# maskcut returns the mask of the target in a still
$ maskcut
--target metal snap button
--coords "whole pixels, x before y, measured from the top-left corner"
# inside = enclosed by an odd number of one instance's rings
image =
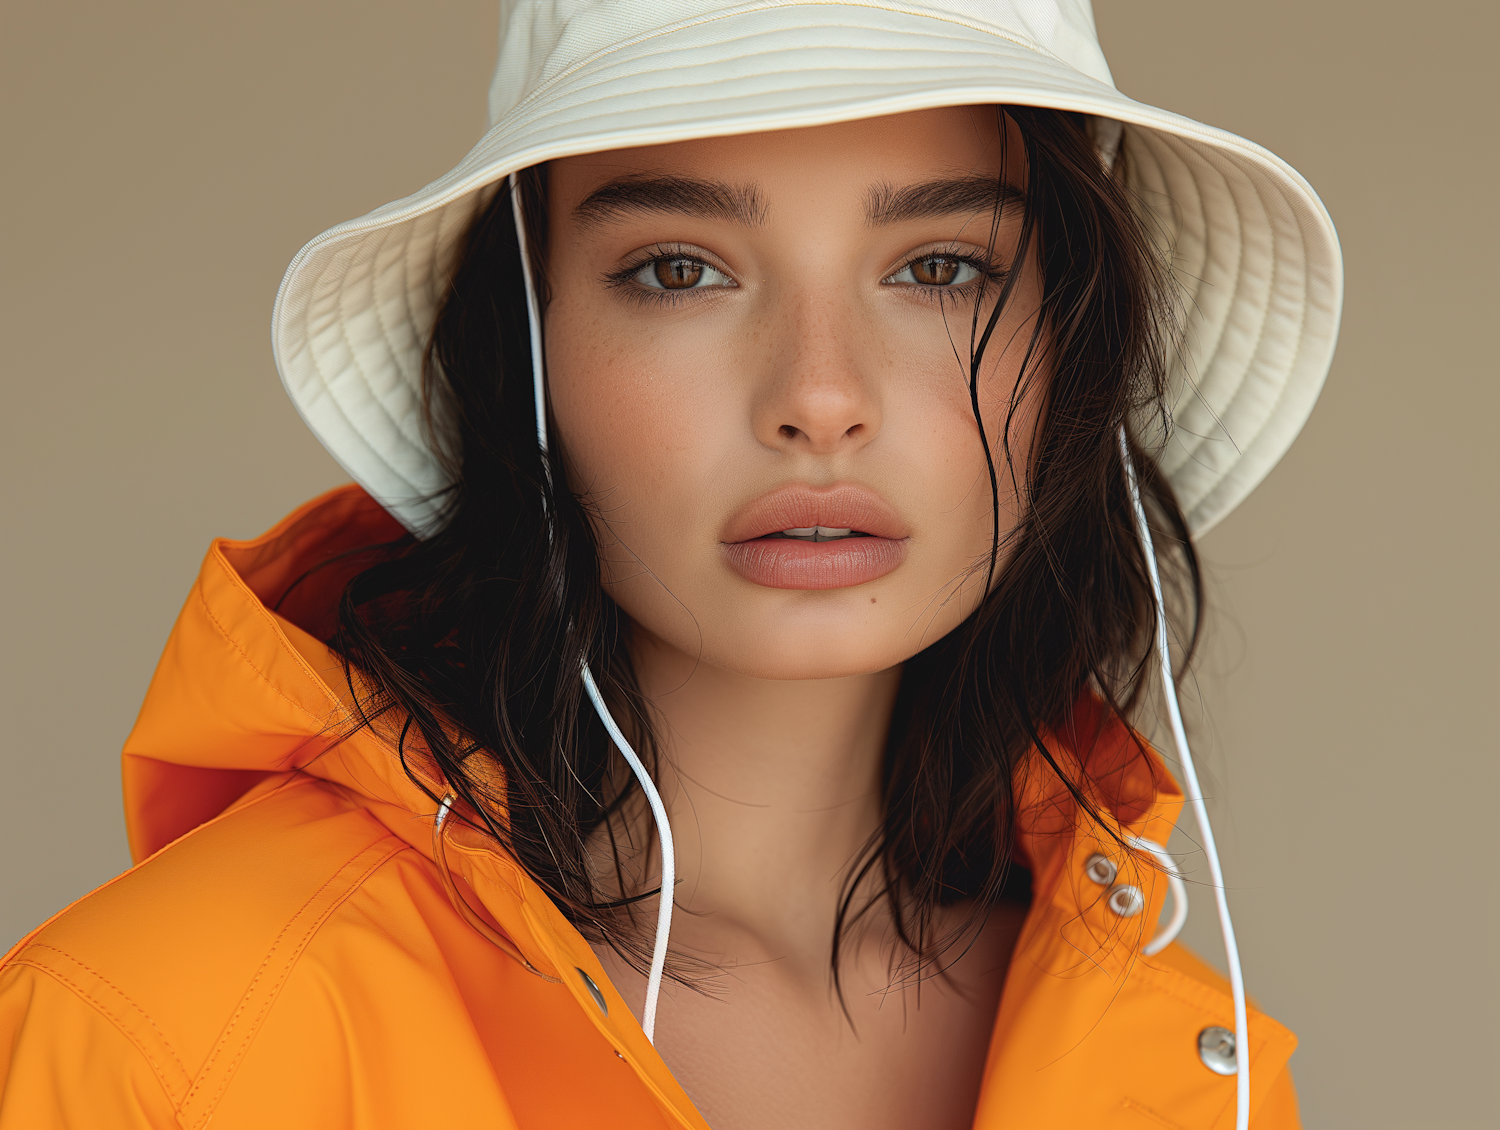
[[[1145,898],[1140,888],[1130,885],[1118,885],[1111,889],[1107,898],[1107,904],[1110,910],[1120,917],[1127,918],[1137,915],[1145,908]]]
[[[1085,867],[1085,872],[1088,878],[1097,884],[1103,886],[1109,886],[1114,880],[1118,872],[1117,865],[1105,856],[1096,853],[1087,860]]]
[[[580,967],[575,967],[580,975],[587,990],[596,1004],[607,1017],[608,1007],[602,992],[586,972]]]
[[[1200,1059],[1209,1070],[1219,1075],[1228,1076],[1237,1074],[1236,1038],[1233,1031],[1217,1026],[1210,1026],[1201,1031],[1198,1037],[1198,1048]]]

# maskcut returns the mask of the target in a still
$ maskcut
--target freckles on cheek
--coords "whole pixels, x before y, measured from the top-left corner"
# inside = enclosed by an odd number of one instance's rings
[[[650,348],[601,346],[581,349],[576,343],[552,357],[550,379],[554,413],[576,477],[575,488],[608,498],[608,506],[617,519],[626,521],[643,506],[656,509],[687,482],[702,482],[698,465],[709,453],[701,450],[713,429],[705,414],[702,387],[675,361]]]

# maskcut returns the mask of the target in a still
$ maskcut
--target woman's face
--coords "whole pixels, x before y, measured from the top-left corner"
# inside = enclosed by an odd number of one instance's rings
[[[1017,518],[1014,493],[998,442],[1033,329],[1041,291],[1033,260],[1015,264],[1025,172],[1020,138],[1009,134],[1005,193],[1000,193],[1000,128],[993,108],[949,108],[815,128],[677,143],[569,158],[551,163],[546,352],[551,403],[572,486],[595,507],[605,588],[642,631],[700,661],[766,679],[830,678],[879,671],[900,663],[962,622],[983,593],[992,538],[992,493],[968,382],[970,326],[977,300],[981,330],[1007,271],[1020,272],[979,374],[978,401],[997,457],[1002,542]],[[1009,428],[1017,468],[1025,467],[1039,398],[1029,392]]]

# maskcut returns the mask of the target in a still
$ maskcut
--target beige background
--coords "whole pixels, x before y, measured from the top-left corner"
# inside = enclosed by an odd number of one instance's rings
[[[1494,1126],[1497,862],[1493,844],[1496,527],[1495,190],[1494,3],[1472,2],[1097,0],[1102,37],[1123,91],[1258,139],[1299,167],[1324,196],[1345,240],[1349,281],[1343,340],[1325,395],[1297,446],[1261,489],[1204,542],[1217,610],[1198,720],[1252,992],[1303,1038],[1294,1062],[1309,1126],[1382,1128]],[[169,0],[133,5],[33,1],[13,6],[6,42],[5,374],[4,725],[0,775],[0,945],[126,865],[115,760],[162,643],[211,536],[251,536],[341,477],[283,399],[266,332],[275,286],[297,247],[324,228],[412,190],[450,167],[480,133],[496,23],[492,0],[268,0],[241,6]],[[1209,891],[1201,890],[1188,934],[1208,957],[1218,958]]]

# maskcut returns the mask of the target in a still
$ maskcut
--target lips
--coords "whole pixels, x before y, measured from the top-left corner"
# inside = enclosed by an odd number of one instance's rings
[[[874,581],[896,569],[905,558],[909,531],[891,506],[875,492],[849,483],[824,488],[795,484],[766,494],[735,513],[725,527],[722,540],[728,565],[748,581],[769,588],[819,590],[850,587]]]

